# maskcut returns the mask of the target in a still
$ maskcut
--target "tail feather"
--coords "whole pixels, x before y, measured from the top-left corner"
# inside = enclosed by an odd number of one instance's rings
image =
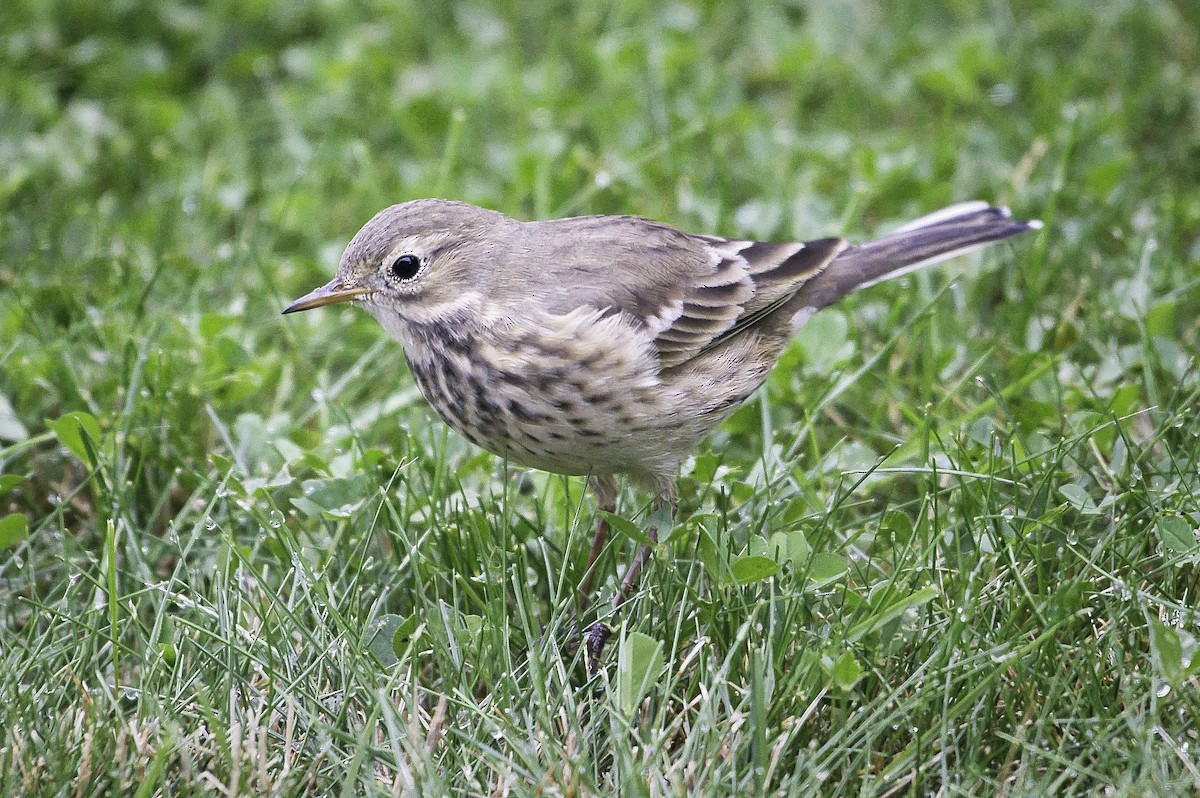
[[[1041,228],[1041,221],[1014,221],[1008,209],[981,202],[968,202],[952,206],[912,222],[884,237],[866,244],[850,246],[842,252],[818,275],[808,282],[788,304],[795,310],[807,308],[814,310],[826,307],[852,291],[960,255],[1005,238]]]

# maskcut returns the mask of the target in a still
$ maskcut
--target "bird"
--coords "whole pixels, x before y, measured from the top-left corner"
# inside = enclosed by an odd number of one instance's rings
[[[694,448],[764,382],[791,338],[814,314],[855,290],[1041,227],[1041,222],[1015,220],[1007,208],[976,201],[956,204],[911,222],[876,240],[858,245],[838,236],[801,241],[775,242],[688,233],[664,223],[632,215],[596,215],[527,222],[456,200],[417,199],[386,207],[369,220],[348,243],[332,280],[284,307],[285,314],[348,301],[365,309],[402,348],[410,371],[423,396],[446,423],[471,442],[515,464],[554,473],[585,476],[600,512],[579,595],[588,596],[609,528],[603,514],[616,512],[620,476],[652,493],[654,508],[675,511],[677,470]],[[612,602],[615,609],[626,600],[651,549],[646,545],[633,558]],[[610,632],[598,621],[587,633],[589,649],[597,659]]]

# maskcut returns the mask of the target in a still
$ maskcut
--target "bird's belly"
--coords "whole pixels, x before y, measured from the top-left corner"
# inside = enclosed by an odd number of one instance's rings
[[[674,469],[676,457],[674,441],[661,437],[663,416],[654,382],[639,375],[601,369],[576,369],[567,364],[525,363],[522,368],[499,368],[493,358],[463,356],[422,360],[410,358],[410,370],[427,401],[450,426],[471,442],[519,465],[562,474],[622,473],[645,474]]]

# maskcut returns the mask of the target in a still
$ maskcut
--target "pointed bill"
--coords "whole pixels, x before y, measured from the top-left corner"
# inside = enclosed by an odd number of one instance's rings
[[[282,313],[286,314],[315,308],[331,304],[350,301],[370,293],[366,288],[346,288],[336,279],[299,298],[283,309]]]

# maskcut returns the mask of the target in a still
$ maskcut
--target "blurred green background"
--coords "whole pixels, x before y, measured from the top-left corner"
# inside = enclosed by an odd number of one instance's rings
[[[553,793],[777,792],[795,794],[1193,792],[1200,786],[1193,668],[1200,388],[1200,7],[1193,2],[599,2],[595,3],[165,2],[9,0],[0,7],[0,644],[0,786],[13,794],[206,794],[218,791]],[[611,669],[591,678],[566,645],[591,516],[577,481],[530,473],[510,482],[501,463],[447,433],[420,400],[396,344],[353,308],[281,319],[282,305],[328,279],[346,242],[377,209],[423,195],[461,199],[526,218],[633,212],[698,232],[776,239],[873,234],[957,200],[989,199],[1046,222],[1044,234],[868,292],[813,320],[762,391],[684,467],[684,526],[656,560],[646,593],[626,609]],[[745,585],[722,574],[757,555],[776,564]],[[637,545],[625,538],[604,561],[611,577]],[[405,633],[372,651],[374,623]],[[626,493],[622,512],[635,518],[645,498]],[[762,550],[779,533],[794,548]]]

